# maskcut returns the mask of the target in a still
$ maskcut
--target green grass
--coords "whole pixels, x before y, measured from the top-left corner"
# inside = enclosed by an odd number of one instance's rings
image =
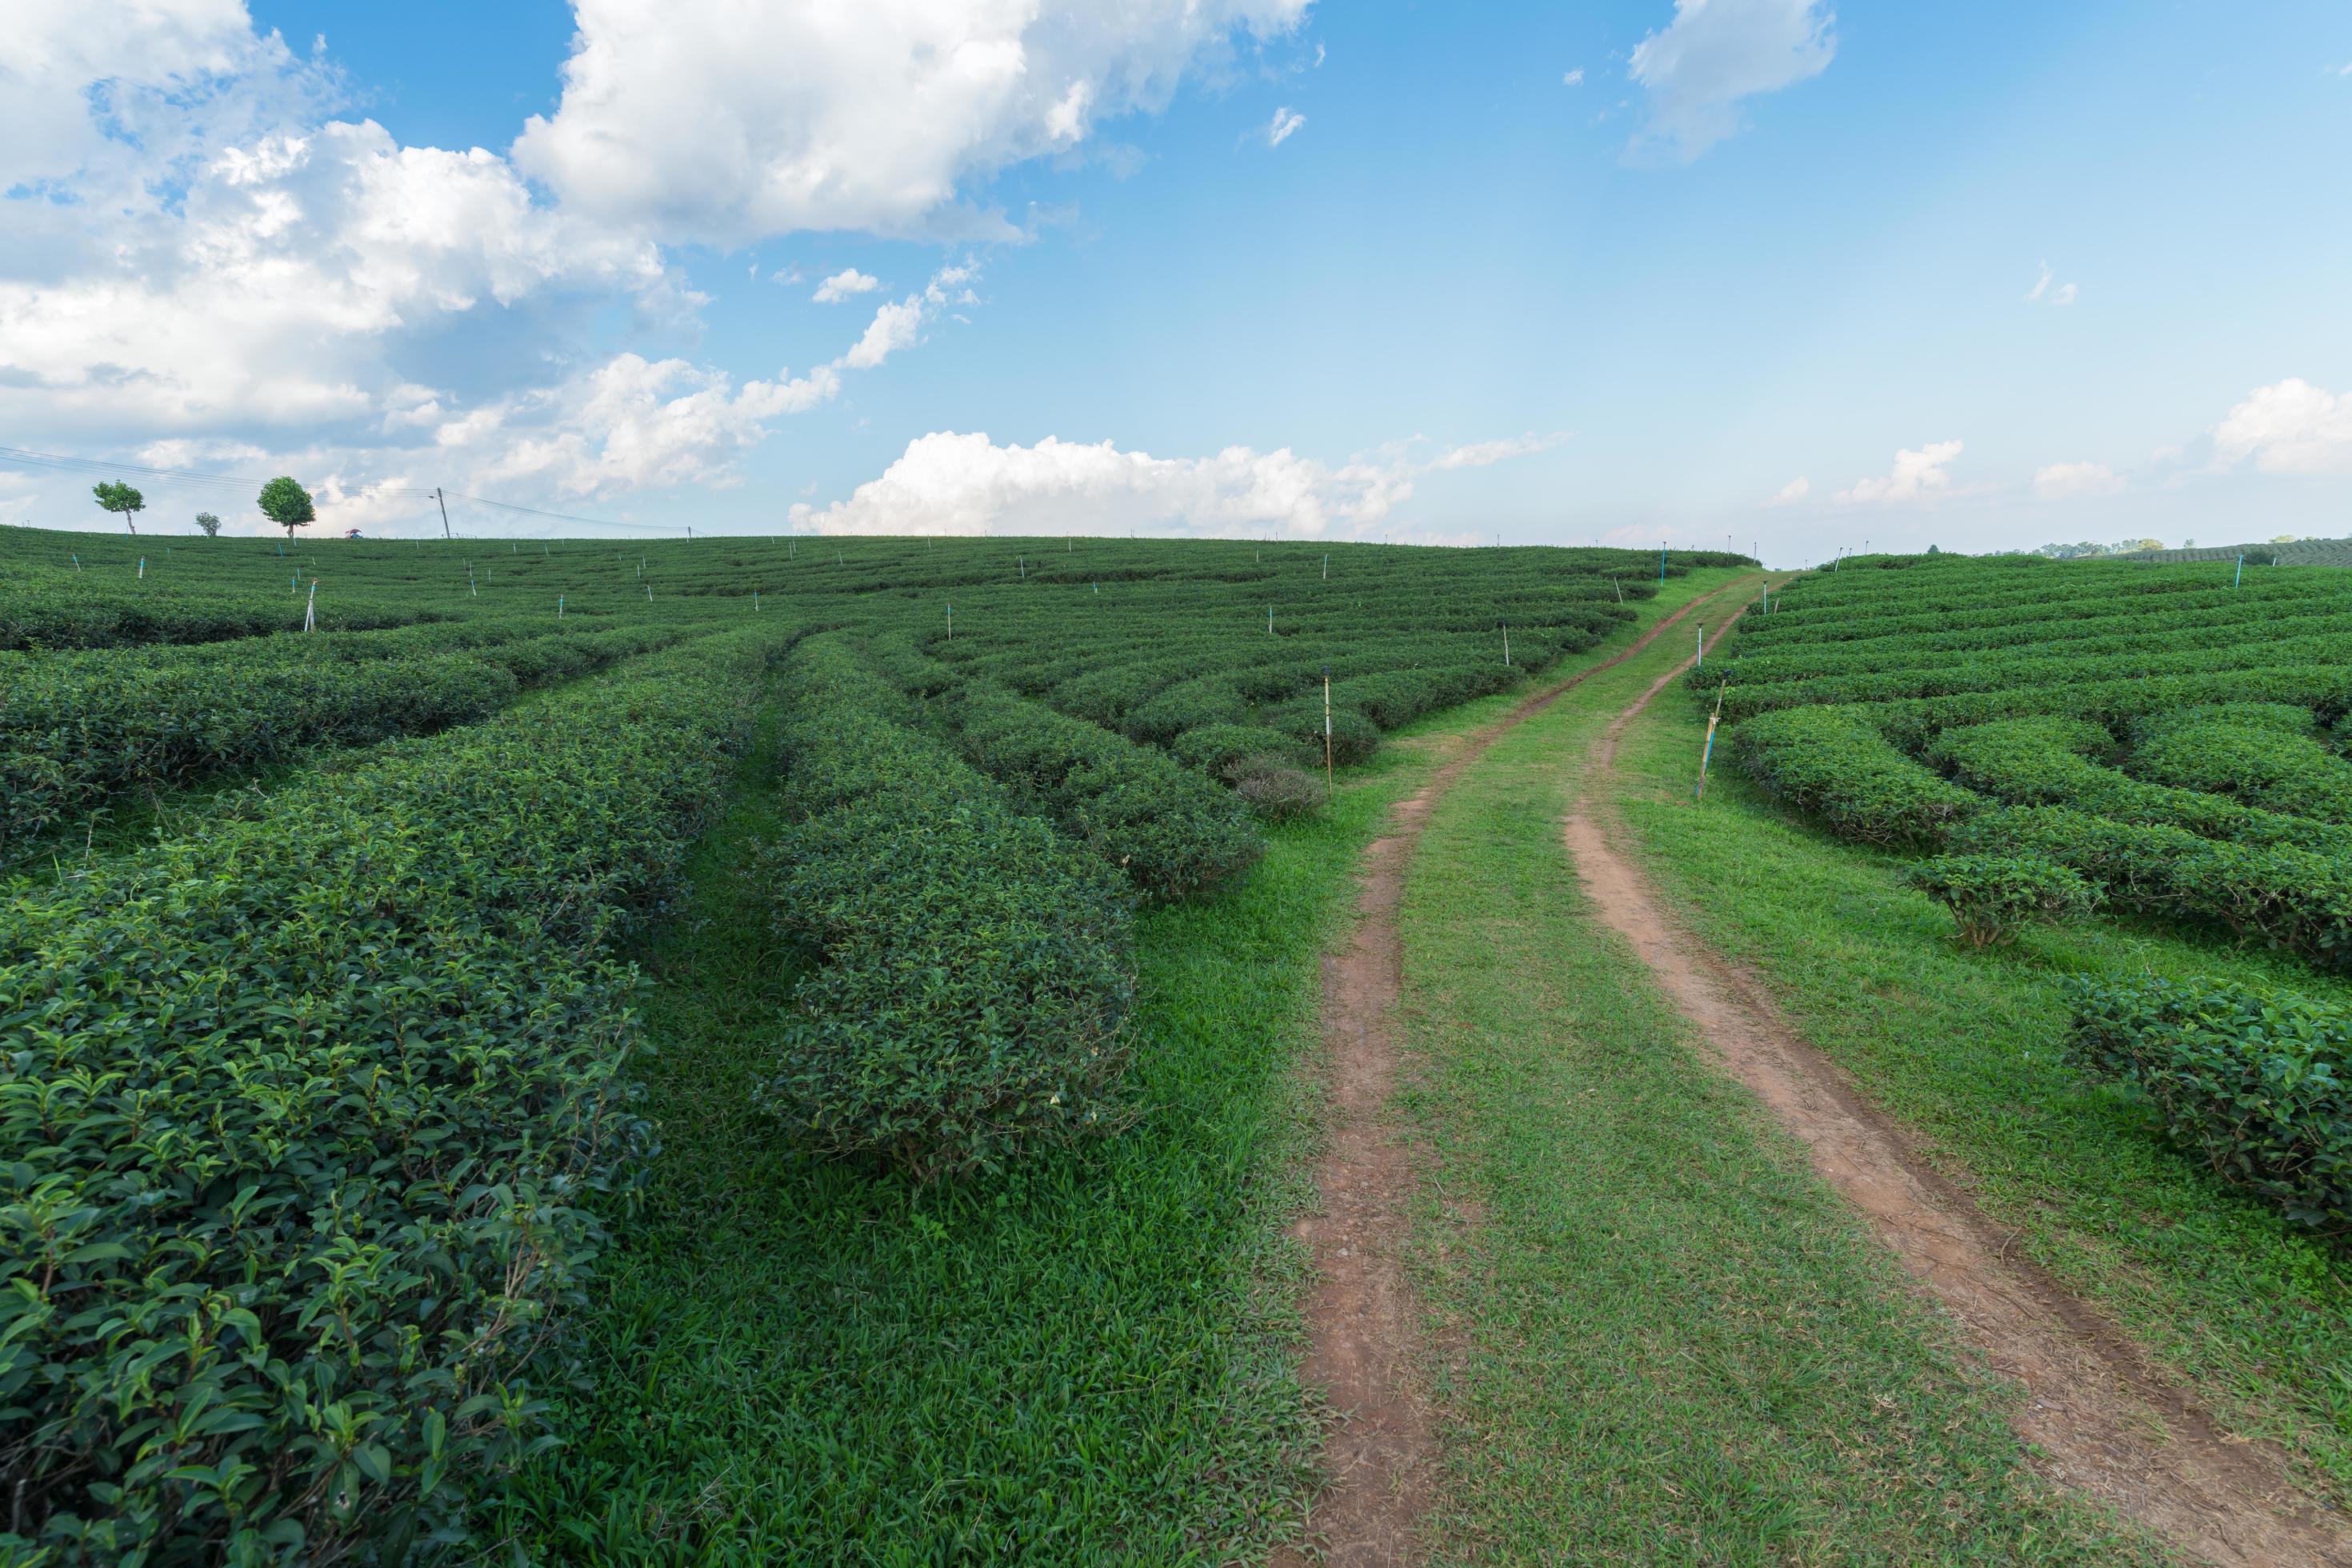
[[[1620,761],[1630,822],[1655,874],[1696,929],[1762,977],[1809,1037],[1853,1073],[1873,1100],[1916,1130],[1931,1160],[1966,1181],[1990,1215],[2017,1232],[2020,1249],[2113,1314],[2164,1363],[2188,1375],[2238,1429],[2278,1438],[2298,1457],[2308,1482],[2341,1500],[2352,1500],[2352,1264],[2258,1205],[2235,1195],[2161,1142],[2154,1119],[2117,1090],[2069,1069],[2059,1055],[2068,1016],[2058,985],[2066,973],[2200,975],[2285,985],[2345,1000],[2352,991],[2289,960],[2109,921],[2029,932],[2015,947],[1978,952],[1954,943],[1949,914],[1896,881],[1897,860],[1840,845],[1786,817],[1730,769],[1717,769],[1703,806],[1688,801],[1704,722],[1689,697],[1671,688],[1629,733]]]
[[[663,1141],[642,1211],[618,1226],[584,1324],[592,1355],[584,1385],[559,1399],[554,1447],[508,1485],[489,1528],[535,1560],[610,1563],[1060,1561],[1154,1563],[1250,1560],[1297,1533],[1316,1478],[1316,1405],[1297,1379],[1308,1264],[1286,1226],[1313,1196],[1307,1164],[1320,1105],[1318,958],[1339,936],[1362,849],[1436,760],[1431,739],[1492,720],[1521,695],[1505,692],[1415,724],[1407,739],[1347,775],[1328,815],[1271,830],[1267,855],[1234,889],[1139,920],[1136,1089],[1148,1112],[1120,1138],[1000,1181],[933,1190],[801,1155],[782,1142],[752,1101],[793,976],[767,931],[764,899],[739,875],[751,844],[778,831],[771,712],[725,816],[698,848],[681,906],[640,957],[652,980],[644,1003],[657,1052],[642,1068]],[[1642,626],[1730,574],[1709,573],[1642,607]],[[1606,657],[1632,634],[1562,667]]]
[[[2110,1563],[2162,1560],[2158,1550],[2088,1506],[2053,1496],[2029,1473],[2001,1413],[2006,1392],[1979,1373],[1886,1257],[1743,1090],[1704,1062],[1633,954],[1592,918],[1559,836],[1580,757],[1607,719],[1685,652],[1677,636],[1582,687],[1498,742],[1435,810],[1407,877],[1400,919],[1405,989],[1399,1017],[1417,1075],[1400,1102],[1423,1166],[1412,1268],[1425,1310],[1445,1472],[1429,1533],[1448,1559],[1487,1562]]]

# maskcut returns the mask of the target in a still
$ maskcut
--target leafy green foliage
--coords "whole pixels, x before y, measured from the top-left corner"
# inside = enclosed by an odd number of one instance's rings
[[[1939,845],[1954,825],[1984,805],[1980,796],[1943,778],[1893,746],[1854,709],[1841,706],[1789,709],[1752,719],[1731,731],[1731,754],[1752,776],[1796,808],[1824,818],[1844,835],[1864,842],[1895,846]]]
[[[343,634],[251,639],[205,647],[49,655],[0,654],[0,853],[124,789],[176,786],[207,772],[263,766],[311,744],[355,745],[475,721],[506,705],[520,687],[576,674],[674,640],[675,632],[633,629],[515,638],[457,653],[424,653],[425,640],[407,634]],[[343,658],[346,637],[362,642],[355,653],[383,652],[387,658]],[[443,642],[473,639],[429,633]]]
[[[2061,923],[2089,915],[2097,901],[2097,890],[2071,869],[2040,859],[1992,855],[1945,855],[1906,868],[1904,879],[1952,910],[1961,934],[1979,948],[2012,941],[2020,929],[2029,923]]]
[[[2071,1050],[2084,1065],[2132,1084],[2156,1110],[2174,1143],[2208,1164],[2219,1177],[2275,1204],[2294,1222],[2341,1238],[2352,1230],[2352,1012],[2305,996],[2231,984],[2150,980],[2116,984],[2078,979],[2068,987],[2074,1015]]]
[[[1278,731],[1260,725],[1212,725],[1181,734],[1169,746],[1171,753],[1187,765],[1221,777],[1231,763],[1250,756],[1277,756],[1296,765],[1320,764],[1322,758],[1319,740],[1310,747]]]
[[[143,509],[144,504],[142,493],[126,482],[102,481],[93,486],[93,494],[98,503],[103,510],[123,516],[135,532],[135,524],[132,520],[136,513]]]
[[[2134,726],[2134,744],[2126,765],[2139,776],[2184,789],[2228,795],[2249,805],[2338,825],[2352,824],[2352,763],[2316,738],[2313,714],[2307,708],[2278,703],[2235,703],[2187,709],[2144,718]]]
[[[287,529],[289,539],[292,538],[294,530],[315,521],[314,500],[306,489],[289,476],[279,476],[267,482],[257,496],[257,509],[273,522]]]
[[[1228,764],[1223,772],[1238,795],[1259,816],[1270,822],[1286,822],[1307,815],[1324,803],[1325,786],[1321,779],[1295,764],[1282,753],[1258,753],[1242,757]]]
[[[208,538],[217,537],[221,527],[221,521],[217,515],[208,511],[198,511],[194,520],[200,531]]]
[[[834,637],[803,643],[787,667],[786,697],[793,715],[782,734],[788,805],[802,819],[766,859],[779,926],[816,949],[820,965],[797,989],[768,1102],[794,1135],[827,1153],[878,1156],[922,1179],[1000,1171],[1030,1150],[1110,1131],[1121,1120],[1115,1090],[1127,1058],[1123,1023],[1133,998],[1127,903],[1109,870],[1037,818],[1010,809],[993,784],[898,719],[904,703]]]
[[[542,1399],[526,1360],[560,1377],[560,1322],[602,1240],[598,1205],[646,1141],[622,1068],[635,1040],[631,970],[604,955],[611,936],[656,897],[723,775],[745,682],[771,645],[740,634],[710,639],[557,701],[430,741],[396,742],[357,769],[320,774],[272,796],[266,817],[230,816],[58,884],[17,886],[0,911],[0,1381],[11,1409],[0,1436],[0,1481],[25,1534],[0,1538],[0,1552],[42,1547],[59,1563],[323,1562],[372,1540],[385,1557],[461,1532],[469,1485],[529,1451]]]
[[[1192,897],[1250,864],[1261,847],[1244,809],[1226,791],[1166,755],[981,681],[958,689],[947,710],[966,756],[1006,787],[1015,805],[1050,816],[1115,866],[1147,897],[1162,900]]]
[[[1964,852],[2041,856],[2072,868],[2100,885],[2110,904],[2143,914],[2217,928],[2241,939],[2286,950],[2322,970],[2352,971],[2352,864],[2345,857],[2286,845],[2251,845],[2209,840],[2178,827],[2125,822],[2063,807],[2010,807],[1981,815],[1952,836],[1952,847]]]
[[[1735,756],[1764,785],[1848,837],[1878,843],[2047,859],[2096,883],[2113,906],[2278,946],[2329,970],[2352,964],[2352,768],[2317,730],[2352,710],[2352,575],[2321,567],[2265,574],[2239,586],[2233,562],[2184,564],[1911,557],[1897,570],[1816,574],[1790,585],[1770,613],[1742,626],[1723,701]],[[1912,805],[1941,797],[1958,808],[1926,825]]]

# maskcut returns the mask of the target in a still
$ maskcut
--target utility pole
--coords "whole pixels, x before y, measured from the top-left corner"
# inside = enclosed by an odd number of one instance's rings
[[[437,486],[435,493],[440,510],[445,528],[445,540],[451,537],[445,500],[441,489]]]

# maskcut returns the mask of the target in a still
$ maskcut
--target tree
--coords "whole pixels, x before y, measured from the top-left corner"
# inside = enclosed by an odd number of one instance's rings
[[[93,494],[102,509],[123,515],[130,532],[136,533],[134,514],[143,509],[143,495],[127,483],[102,481],[93,486]]]
[[[201,511],[195,515],[194,522],[199,529],[206,537],[217,537],[221,525],[221,521],[216,515],[207,511]]]
[[[316,521],[311,494],[289,476],[280,476],[270,480],[262,489],[257,498],[258,509],[273,522],[287,529],[289,542],[295,529]]]

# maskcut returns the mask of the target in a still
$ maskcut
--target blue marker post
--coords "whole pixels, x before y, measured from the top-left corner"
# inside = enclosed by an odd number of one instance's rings
[[[1666,559],[1666,546],[1662,542],[1661,552],[1659,581],[1662,590],[1664,584]]]
[[[952,642],[952,607],[950,603],[946,608],[947,630],[947,640]]]
[[[2242,552],[2237,559],[2236,572],[2233,580],[2233,589],[2242,586],[2244,556]]]

